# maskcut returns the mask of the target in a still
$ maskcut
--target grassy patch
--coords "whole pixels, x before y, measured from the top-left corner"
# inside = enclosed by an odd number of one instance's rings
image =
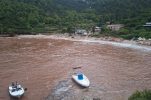
[[[145,90],[143,91],[137,91],[133,94],[130,96],[128,100],[151,100],[151,90]]]

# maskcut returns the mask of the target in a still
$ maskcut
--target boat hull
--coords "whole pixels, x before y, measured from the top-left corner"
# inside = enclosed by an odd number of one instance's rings
[[[21,87],[20,89],[16,90],[13,91],[13,87],[11,86],[9,86],[9,92],[10,96],[14,97],[19,98],[24,95],[24,91],[25,93],[24,88]]]

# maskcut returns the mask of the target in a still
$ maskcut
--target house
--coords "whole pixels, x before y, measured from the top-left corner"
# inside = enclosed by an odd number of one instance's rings
[[[107,28],[112,30],[113,31],[117,31],[121,29],[121,28],[125,26],[122,24],[109,24],[111,25],[107,25]]]
[[[94,31],[97,32],[101,32],[101,27],[95,27]]]
[[[98,27],[98,26],[93,26],[91,32],[90,32],[91,34],[93,33],[94,34],[94,33],[98,33],[101,32],[101,27]],[[91,32],[92,32],[92,33]]]
[[[146,27],[151,27],[151,22],[148,22],[144,25],[142,26]]]
[[[110,25],[112,23],[109,21],[105,23],[108,25]]]
[[[88,35],[87,31],[83,29],[77,29],[76,31],[75,29],[75,34],[84,35]]]

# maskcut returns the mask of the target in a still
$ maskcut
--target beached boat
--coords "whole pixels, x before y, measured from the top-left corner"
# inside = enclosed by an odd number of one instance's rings
[[[25,94],[26,89],[23,88],[20,84],[16,83],[17,84],[11,83],[13,84],[9,85],[9,94],[13,97],[21,98],[19,97],[23,96],[24,92]]]
[[[82,73],[78,73],[73,75],[72,76],[73,80],[80,85],[84,87],[89,87],[90,83],[89,79]]]

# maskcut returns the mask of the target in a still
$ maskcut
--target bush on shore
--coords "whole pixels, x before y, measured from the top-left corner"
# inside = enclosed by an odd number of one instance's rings
[[[151,100],[151,90],[146,90],[142,91],[137,91],[128,98],[128,100]]]

